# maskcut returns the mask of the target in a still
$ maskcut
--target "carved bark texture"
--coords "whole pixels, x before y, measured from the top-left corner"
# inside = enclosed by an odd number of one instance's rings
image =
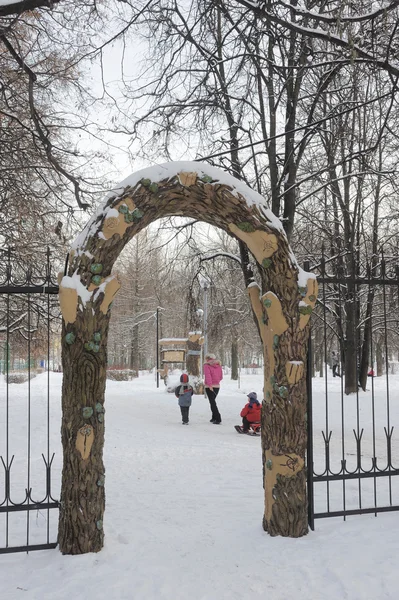
[[[298,272],[289,257],[289,249],[285,239],[280,237],[278,248],[265,264],[267,273],[265,279],[270,289],[261,296],[258,286],[250,286],[249,293],[254,311],[257,316],[264,348],[265,366],[264,400],[262,407],[262,444],[265,499],[264,529],[272,535],[298,537],[308,533],[305,459],[307,440],[307,417],[306,362],[309,332],[308,320],[316,301],[317,283],[313,277],[308,278],[306,287],[298,287]]]
[[[103,545],[103,517],[105,505],[104,480],[105,472],[102,458],[104,438],[104,397],[106,378],[106,355],[107,335],[109,316],[102,313],[98,305],[102,300],[98,300],[87,310],[79,311],[76,321],[63,326],[63,341],[62,362],[63,366],[62,407],[63,413],[61,431],[64,456],[59,527],[59,544],[61,552],[65,554],[77,554],[100,551]],[[67,343],[68,337],[68,333],[74,336],[73,343]],[[94,316],[91,310],[92,306],[95,311]]]
[[[258,262],[265,290],[261,299],[259,288],[252,284],[249,290],[254,311],[257,317],[265,351],[265,397],[262,414],[262,447],[264,464],[265,504],[264,528],[273,535],[299,536],[307,532],[305,473],[304,465],[306,442],[306,397],[305,370],[308,332],[307,319],[316,300],[315,280],[310,277],[306,289],[298,288],[298,271],[293,262],[283,228],[271,225],[267,212],[257,205],[249,203],[233,188],[203,174],[180,172],[169,178],[156,182],[144,179],[107,200],[106,204],[92,220],[81,237],[79,247],[69,255],[68,281],[64,281],[64,287],[71,287],[70,282],[79,278],[77,312],[69,306],[63,307],[63,398],[62,439],[64,455],[59,533],[60,550],[64,553],[75,554],[100,550],[103,544],[104,482],[104,468],[102,458],[104,435],[104,417],[103,408],[106,376],[106,344],[111,300],[119,285],[111,273],[113,265],[127,241],[158,218],[176,215],[191,217],[219,227],[246,244]],[[85,444],[89,435],[93,435],[90,451]],[[63,296],[76,300],[75,295],[70,293]],[[272,455],[273,466],[271,470],[268,454]]]

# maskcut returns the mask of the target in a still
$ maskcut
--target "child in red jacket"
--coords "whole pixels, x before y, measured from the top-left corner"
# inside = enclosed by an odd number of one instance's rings
[[[251,423],[260,422],[261,418],[261,405],[257,399],[257,395],[254,391],[248,394],[249,402],[245,405],[240,414],[242,418],[243,426],[243,433],[247,433],[250,429]]]

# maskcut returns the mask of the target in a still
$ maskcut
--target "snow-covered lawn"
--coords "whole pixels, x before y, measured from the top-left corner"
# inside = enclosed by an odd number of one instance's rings
[[[106,511],[104,521],[106,540],[102,553],[80,556],[62,556],[57,550],[0,556],[0,599],[55,600],[83,599],[90,596],[100,600],[248,600],[259,598],[274,600],[367,600],[398,599],[399,573],[396,565],[399,548],[399,514],[351,517],[345,523],[340,519],[317,520],[315,532],[301,539],[272,538],[262,531],[263,497],[261,473],[260,439],[236,434],[232,426],[240,422],[239,412],[245,402],[245,394],[254,390],[261,396],[262,382],[258,375],[242,375],[240,390],[235,382],[225,379],[217,401],[223,420],[222,426],[211,425],[208,401],[196,395],[190,413],[190,425],[183,428],[175,395],[166,393],[163,384],[157,391],[153,375],[146,374],[131,382],[108,381],[106,407]],[[15,454],[15,488],[27,486],[22,479],[27,449],[25,419],[27,407],[26,384],[10,386],[10,451]],[[46,455],[46,377],[45,373],[32,380],[32,484],[43,470],[41,452]],[[56,452],[54,463],[54,494],[58,499],[60,464],[59,423],[61,374],[51,373],[51,452]],[[325,426],[322,408],[323,381],[315,380],[315,435]],[[39,544],[45,534],[47,514],[31,514],[31,538]],[[21,516],[12,516],[10,523],[21,539],[10,539],[10,543],[24,543],[25,524],[17,523]],[[352,397],[346,402],[349,454],[353,423],[348,423],[357,398]],[[5,432],[4,382],[0,386],[0,431]],[[340,380],[333,380],[332,415],[339,401]],[[370,394],[364,394],[361,415],[366,419]],[[4,515],[0,515],[0,546],[4,545]],[[331,416],[331,427],[338,436],[337,426],[343,421]],[[0,467],[0,503],[4,493],[3,471]],[[56,515],[53,510],[51,537],[56,535]],[[392,425],[398,425],[397,410],[392,409]],[[0,454],[4,456],[5,440],[1,433]],[[323,446],[317,442],[317,455],[322,457]],[[335,500],[339,504],[342,483]],[[339,447],[332,452],[339,459]]]

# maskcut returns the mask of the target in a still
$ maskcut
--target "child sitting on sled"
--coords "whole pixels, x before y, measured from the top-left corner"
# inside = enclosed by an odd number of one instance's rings
[[[180,377],[181,384],[175,388],[175,394],[178,399],[178,403],[180,407],[182,418],[182,424],[189,424],[189,408],[192,402],[193,388],[189,384],[189,378],[187,374],[183,373]]]
[[[243,429],[243,433],[248,433],[250,429],[252,423],[259,423],[261,419],[261,406],[257,398],[257,394],[254,392],[248,393],[248,397],[249,401],[241,411],[240,416],[242,417]]]

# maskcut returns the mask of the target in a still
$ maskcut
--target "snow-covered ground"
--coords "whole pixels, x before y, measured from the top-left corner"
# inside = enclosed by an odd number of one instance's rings
[[[399,549],[399,518],[397,513],[336,519],[317,520],[316,531],[301,539],[270,538],[262,529],[263,497],[261,474],[260,438],[237,435],[232,426],[240,422],[239,414],[249,390],[261,394],[262,384],[260,375],[243,374],[239,390],[236,383],[225,377],[218,401],[223,421],[221,426],[211,425],[208,401],[196,395],[190,413],[190,425],[183,428],[175,395],[166,393],[163,384],[157,390],[153,375],[145,374],[133,382],[107,382],[105,463],[106,477],[105,547],[101,553],[82,556],[62,556],[58,550],[6,555],[0,555],[0,600],[64,600],[92,596],[99,600],[249,600],[258,598],[276,600],[335,600],[339,599],[364,600],[397,599],[399,584],[396,556]],[[366,461],[374,439],[368,425],[372,393],[344,398],[345,419],[343,424],[337,408],[341,405],[340,379],[329,381],[329,428],[333,429],[332,456],[336,462],[341,458],[343,428],[346,458],[353,461],[353,417],[359,400],[359,428],[365,427],[363,455]],[[26,440],[27,384],[9,386],[9,433],[10,457],[15,454],[12,470],[12,486],[16,501],[20,501],[26,482]],[[43,453],[47,457],[46,373],[31,381],[31,484],[37,487],[37,498],[44,487]],[[58,498],[61,453],[59,438],[61,374],[51,373],[50,457],[54,451],[54,496]],[[314,380],[314,409],[316,464],[322,466],[324,448],[320,431],[326,429],[322,380]],[[384,382],[375,380],[377,406],[376,447],[382,463],[386,455],[385,435],[386,417]],[[24,543],[26,536],[25,514],[13,514],[9,520],[10,545]],[[48,513],[30,514],[30,538],[38,544],[46,538]],[[392,382],[390,425],[399,425],[399,378]],[[5,432],[5,384],[0,380],[0,432]],[[342,483],[332,489],[332,502],[338,508],[342,499]],[[50,511],[50,540],[56,539],[56,511]],[[0,514],[0,546],[4,546],[5,516]],[[316,497],[318,511],[324,509],[325,498],[321,490]],[[0,463],[0,503],[4,495],[3,467]],[[0,434],[0,454],[5,460],[5,435]],[[357,492],[357,483],[354,489],[347,487],[347,496]],[[394,445],[394,456],[399,464],[399,450]],[[365,504],[372,500],[365,487]]]

